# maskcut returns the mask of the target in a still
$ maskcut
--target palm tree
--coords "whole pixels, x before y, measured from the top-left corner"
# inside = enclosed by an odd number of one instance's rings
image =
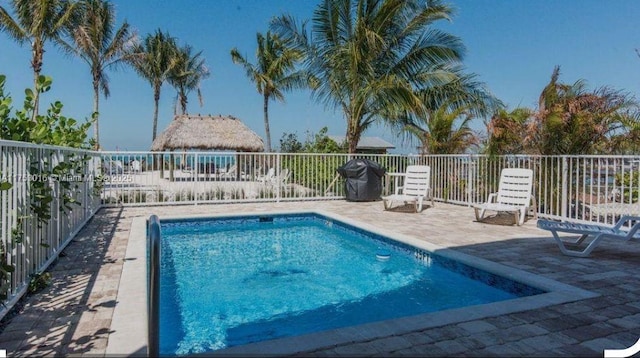
[[[167,80],[168,76],[172,69],[173,64],[172,60],[177,48],[176,42],[174,38],[158,29],[153,35],[147,35],[142,43],[135,45],[128,60],[141,77],[147,80],[151,84],[154,95],[154,110],[153,121],[152,140],[155,140],[157,135],[158,110],[162,84]]]
[[[268,106],[269,100],[273,98],[280,101],[284,101],[283,91],[289,90],[294,87],[302,87],[304,83],[302,72],[294,72],[294,68],[296,64],[302,57],[302,52],[289,47],[275,35],[268,31],[264,37],[261,33],[257,33],[257,43],[258,45],[256,53],[257,64],[250,64],[246,58],[242,56],[236,48],[231,50],[231,56],[234,63],[239,64],[243,66],[249,79],[256,84],[257,92],[263,95],[263,103],[264,119],[266,138],[266,151],[271,153],[271,137],[269,125]]]
[[[525,152],[524,136],[527,131],[527,123],[533,114],[532,109],[521,107],[510,111],[503,108],[496,111],[487,124],[487,128],[488,140],[486,148],[486,152],[491,155],[512,154],[521,154]]]
[[[610,153],[625,154],[634,154],[640,152],[640,105],[637,104],[621,114],[620,122],[624,127],[624,131],[615,135],[612,139],[612,145],[610,149]]]
[[[287,15],[274,19],[271,24],[272,30],[282,38],[291,42],[305,53],[305,67],[319,85],[313,91],[316,98],[327,105],[343,112],[347,123],[346,137],[350,153],[354,153],[358,142],[363,132],[377,121],[396,121],[406,117],[406,113],[424,113],[424,107],[417,91],[422,88],[445,84],[455,79],[455,75],[445,66],[460,62],[464,49],[460,39],[430,26],[438,20],[450,18],[452,11],[449,6],[430,0],[356,0],[323,0],[315,10],[310,31],[306,29],[306,23],[299,23],[292,17]]]
[[[125,59],[129,50],[133,46],[136,36],[129,32],[129,25],[126,21],[114,32],[115,13],[113,4],[105,0],[82,0],[80,9],[82,14],[79,25],[71,29],[70,33],[73,46],[66,43],[62,46],[69,52],[75,54],[87,63],[90,67],[94,96],[94,106],[93,110],[95,118],[94,127],[94,137],[96,149],[100,149],[99,140],[99,124],[98,120],[99,110],[99,95],[101,89],[106,99],[110,95],[108,78],[105,72],[108,68],[121,64]]]
[[[540,154],[595,154],[599,152],[607,152],[612,135],[624,130],[625,126],[623,120],[630,108],[637,108],[637,102],[628,94],[605,87],[590,91],[586,90],[586,83],[581,79],[570,85],[559,82],[560,68],[555,66],[549,83],[543,90],[540,96],[538,108],[528,126],[528,135],[526,139],[534,152]]]
[[[467,108],[450,109],[448,105],[444,105],[434,110],[429,110],[428,115],[423,122],[424,126],[413,124],[409,124],[406,130],[418,138],[422,143],[422,151],[426,154],[458,154],[466,152],[468,149],[479,144],[479,138],[469,126],[470,122],[473,117]]]
[[[32,54],[31,66],[34,73],[34,105],[32,118],[35,122],[39,109],[39,79],[43,64],[44,46],[47,41],[58,41],[67,30],[77,19],[77,2],[62,0],[12,0],[11,4],[15,14],[15,18],[11,17],[6,8],[0,6],[0,31],[4,31],[21,45],[27,43],[31,44]]]
[[[487,117],[504,106],[502,102],[493,96],[483,82],[478,81],[476,74],[466,74],[460,66],[447,66],[447,71],[454,77],[451,81],[443,85],[428,86],[417,91],[425,108],[424,113],[415,114],[407,113],[406,119],[389,123],[394,127],[419,140],[424,151],[434,154],[462,153],[474,146],[479,145],[480,140],[477,134],[470,129],[470,122],[477,117]]]
[[[193,90],[196,90],[201,107],[202,105],[202,97],[200,89],[200,82],[211,74],[204,63],[206,61],[201,57],[202,51],[192,55],[192,49],[190,45],[185,45],[174,52],[172,60],[172,67],[168,75],[167,80],[177,91],[177,97],[181,110],[181,114],[187,113],[188,93]]]

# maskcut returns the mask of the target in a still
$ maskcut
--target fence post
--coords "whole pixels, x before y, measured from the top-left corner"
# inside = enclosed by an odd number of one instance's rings
[[[276,169],[275,173],[276,177],[277,178],[275,187],[276,191],[276,202],[280,202],[281,197],[280,193],[281,193],[280,187],[281,189],[281,181],[279,180],[281,173],[281,153],[277,152],[279,153],[276,153]]]
[[[473,155],[469,153],[468,157],[467,180],[467,206],[470,207],[473,203],[473,186],[474,184],[473,175],[475,171],[475,164],[473,161]]]
[[[567,156],[562,156],[562,172],[561,195],[561,216],[564,220],[568,218],[567,208],[568,200],[568,160]]]
[[[198,188],[199,178],[198,168],[199,166],[199,159],[198,152],[195,152],[192,164],[190,170],[191,168],[191,174],[193,177],[193,190],[195,202],[196,206],[197,205],[199,201],[199,195],[197,194],[200,194],[197,189]],[[202,194],[204,199],[207,200],[207,194],[205,190],[203,188],[203,192]],[[187,160],[186,159],[185,163],[189,161]]]

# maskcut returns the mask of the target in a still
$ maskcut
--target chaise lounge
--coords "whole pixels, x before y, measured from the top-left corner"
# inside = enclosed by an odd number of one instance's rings
[[[633,239],[640,240],[640,217],[636,216],[622,216],[613,227],[602,226],[593,224],[584,224],[564,222],[558,222],[546,220],[538,220],[537,225],[540,229],[547,230],[551,232],[562,253],[569,256],[580,257],[587,257],[596,246],[600,243],[601,239],[610,238],[626,241]],[[564,240],[559,237],[558,232],[564,232],[582,235],[575,241]],[[582,251],[577,247],[590,237],[593,239]],[[634,222],[629,230],[624,230],[623,227],[627,222]]]

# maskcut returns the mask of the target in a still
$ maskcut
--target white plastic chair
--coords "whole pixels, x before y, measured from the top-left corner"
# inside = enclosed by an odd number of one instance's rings
[[[532,195],[533,172],[531,169],[511,168],[504,168],[501,173],[498,192],[489,194],[486,203],[474,205],[475,215],[477,221],[484,221],[486,210],[498,212],[507,212],[514,213],[515,224],[519,225],[523,224],[529,207],[533,207],[535,213],[535,201]]]
[[[592,224],[583,224],[563,222],[557,222],[546,220],[538,220],[537,225],[540,229],[547,230],[551,232],[562,253],[569,256],[580,257],[587,257],[595,247],[599,244],[601,239],[606,238],[612,238],[627,241],[633,239],[640,240],[640,217],[636,216],[623,216],[613,227],[609,227]],[[581,235],[576,241],[563,240],[559,237],[558,232],[563,232],[577,234]],[[579,245],[590,236],[594,239],[582,250],[578,249]],[[623,225],[631,221],[635,222],[628,231],[622,229]],[[568,249],[567,245],[573,247]]]
[[[130,162],[130,169],[133,173],[137,173],[141,171],[141,165],[140,161],[136,160],[134,160]]]
[[[430,167],[423,165],[408,165],[404,177],[404,181],[402,186],[396,186],[395,193],[392,195],[382,197],[385,210],[389,210],[394,201],[396,202],[413,203],[415,212],[423,211],[422,210],[424,198],[430,198],[432,208],[434,204],[430,186]]]
[[[257,178],[257,181],[259,181],[263,184],[266,184],[272,182],[274,177],[275,177],[275,168],[271,167],[273,168],[269,168],[266,174]]]
[[[273,177],[273,184],[276,185],[280,184],[284,186],[285,184],[286,186],[291,175],[291,171],[287,168],[285,168],[280,171],[279,175]]]
[[[263,184],[268,184],[274,186],[282,185],[284,186],[287,184],[291,174],[290,170],[287,168],[283,168],[277,175],[275,168],[270,168],[266,174],[266,175],[256,178]]]

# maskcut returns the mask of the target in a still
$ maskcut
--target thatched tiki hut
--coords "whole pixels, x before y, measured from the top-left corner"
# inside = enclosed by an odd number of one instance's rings
[[[177,115],[170,124],[153,142],[151,147],[151,151],[170,151],[179,150],[183,151],[191,149],[204,150],[226,150],[240,152],[260,152],[264,151],[263,139],[250,129],[238,119],[230,115],[226,116],[219,115],[215,116],[185,115]],[[170,180],[173,180],[173,169],[174,164],[173,155],[171,155],[170,168]],[[163,169],[162,155],[160,164]],[[160,170],[161,178],[164,170]]]

